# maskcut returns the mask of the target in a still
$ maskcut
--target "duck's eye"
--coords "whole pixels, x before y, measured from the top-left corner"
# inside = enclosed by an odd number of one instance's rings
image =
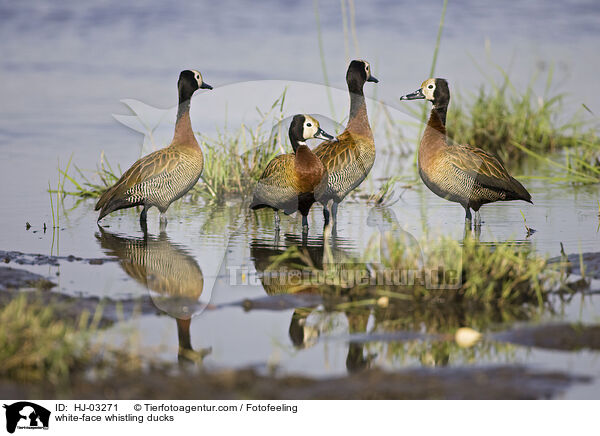
[[[196,79],[199,80],[200,76],[199,78],[199,75],[196,75]]]
[[[433,89],[434,86],[431,84],[427,87],[430,89]]]
[[[307,123],[306,126],[308,127],[312,127],[312,124],[311,123]]]

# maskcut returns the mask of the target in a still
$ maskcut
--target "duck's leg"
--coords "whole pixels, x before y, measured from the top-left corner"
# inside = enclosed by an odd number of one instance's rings
[[[337,236],[337,224],[338,220],[337,219],[337,215],[338,207],[339,203],[333,201],[332,208],[332,219],[333,223],[332,230],[332,236],[335,237]]]
[[[466,212],[465,219],[465,225],[471,228],[472,216],[469,206],[463,206],[465,209],[465,214]]]
[[[143,209],[140,215],[140,225],[143,232],[145,235],[147,232],[147,206],[145,205],[144,204]]]
[[[327,226],[329,223],[330,218],[330,214],[328,209],[328,205],[327,204],[323,204],[323,212],[324,222],[324,226]]]
[[[334,226],[337,222],[337,217],[338,203],[334,201],[333,202],[331,208],[331,212],[332,218],[334,222]]]
[[[275,229],[278,231],[280,228],[280,219],[278,210],[274,210],[274,221]]]

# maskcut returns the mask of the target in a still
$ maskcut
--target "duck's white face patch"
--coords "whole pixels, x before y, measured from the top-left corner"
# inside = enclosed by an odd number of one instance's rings
[[[314,137],[319,129],[319,124],[317,120],[307,115],[305,115],[305,120],[303,126],[303,138],[305,139],[309,139]]]
[[[203,80],[201,75],[199,71],[195,70],[189,70],[192,71],[194,73],[194,77],[197,82],[199,88],[202,86],[203,82]]]
[[[365,70],[367,79],[369,79],[371,77],[370,64],[368,62],[364,61],[363,62],[365,66]]]
[[[434,100],[435,83],[435,79],[431,78],[433,79],[429,79],[422,83],[421,88],[421,89],[427,100],[432,101]]]

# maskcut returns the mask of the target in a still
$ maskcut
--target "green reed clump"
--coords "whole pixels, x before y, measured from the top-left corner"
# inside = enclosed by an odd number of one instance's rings
[[[203,172],[200,183],[192,190],[192,195],[202,196],[218,202],[233,197],[242,197],[251,193],[255,183],[270,160],[276,155],[282,152],[287,152],[282,145],[287,133],[281,131],[281,124],[279,130],[265,129],[267,122],[274,124],[279,123],[284,117],[285,92],[275,101],[267,112],[263,112],[257,109],[261,120],[253,130],[243,124],[236,132],[230,132],[226,130],[219,132],[217,138],[204,138],[201,144],[205,158]]]
[[[562,121],[564,94],[551,95],[549,91],[552,81],[552,72],[548,74],[546,90],[542,96],[536,96],[533,87],[535,77],[523,92],[518,91],[511,82],[507,74],[501,70],[504,78],[501,84],[492,83],[491,89],[481,87],[477,95],[469,101],[458,98],[449,106],[448,123],[448,137],[456,143],[470,144],[495,153],[505,160],[519,160],[524,156],[522,148],[538,154],[554,152],[567,149],[583,151],[600,147],[600,141],[591,128],[583,121],[584,115],[580,110],[567,121]]]
[[[89,172],[85,172],[75,165],[74,166],[77,173],[75,177],[68,174],[69,166],[64,169],[58,168],[63,177],[62,194],[74,196],[82,198],[99,198],[104,192],[121,178],[122,171],[119,165],[115,171],[110,164],[103,151],[100,156],[100,160],[95,170]],[[67,191],[64,190],[64,181],[67,180],[72,184],[71,190]]]

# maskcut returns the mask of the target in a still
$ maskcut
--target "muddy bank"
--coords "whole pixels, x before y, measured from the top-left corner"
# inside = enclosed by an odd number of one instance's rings
[[[147,373],[129,373],[94,382],[81,378],[72,378],[70,386],[60,388],[49,386],[18,384],[8,381],[0,381],[0,397],[6,398],[133,399],[139,398],[152,399],[289,399],[293,400],[308,399],[531,399],[554,398],[573,384],[589,382],[587,378],[555,372],[538,372],[522,367],[493,367],[495,368],[420,369],[391,373],[378,370],[371,370],[345,377],[321,379],[294,376],[278,377],[259,375],[254,370],[224,371],[213,373],[170,375],[165,371],[151,371]]]
[[[71,255],[67,256],[53,256],[40,254],[17,252],[19,251],[8,251],[0,250],[0,260],[7,264],[12,262],[21,265],[47,265],[58,266],[61,261],[72,262],[80,262],[87,263],[91,265],[101,265],[107,262],[115,262],[119,259],[105,258],[84,258]]]
[[[577,351],[583,349],[596,350],[600,350],[600,325],[562,324],[548,324],[539,326],[521,328],[505,332],[496,333],[490,336],[492,339],[511,343],[524,346],[563,351]]]
[[[77,321],[83,312],[95,313],[100,310],[99,327],[105,327],[136,316],[148,314],[161,314],[149,296],[133,299],[113,300],[105,298],[89,297],[73,297],[49,291],[55,284],[40,275],[29,272],[25,270],[6,267],[0,267],[0,307],[4,307],[12,300],[20,295],[24,296],[28,301],[52,307],[54,315],[57,319],[73,322]],[[18,290],[25,288],[37,288],[37,290],[25,292]]]
[[[50,281],[43,276],[21,269],[17,269],[9,267],[0,266],[0,291],[5,291],[9,289],[29,288],[46,289],[50,289],[57,285]]]
[[[576,253],[567,255],[566,257],[557,257],[549,259],[549,263],[567,262],[566,267],[569,273],[580,275],[591,278],[600,279],[600,252],[590,252],[581,254]],[[581,267],[583,262],[583,272]]]

